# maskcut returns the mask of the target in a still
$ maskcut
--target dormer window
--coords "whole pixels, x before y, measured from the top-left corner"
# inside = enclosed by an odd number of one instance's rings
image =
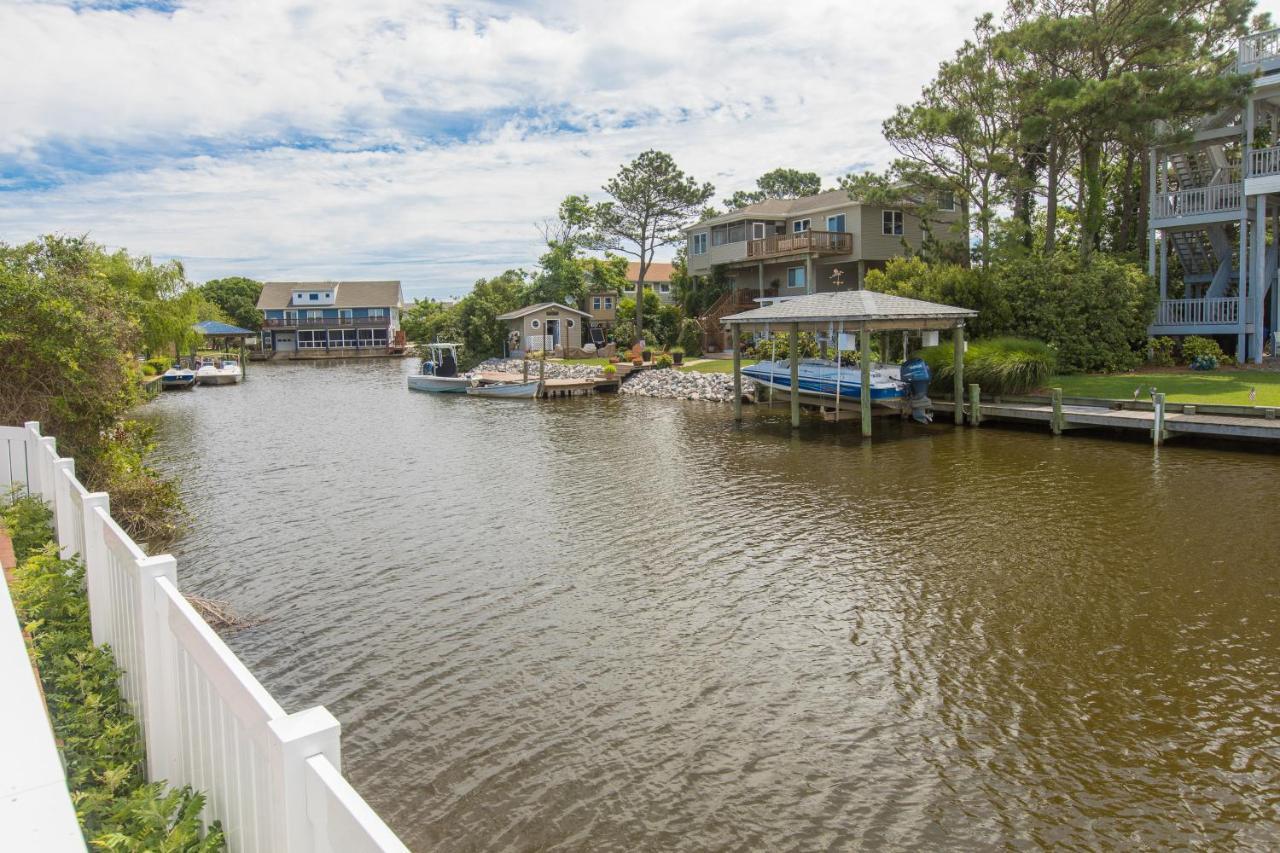
[[[314,292],[309,295],[310,300],[314,301],[318,301],[319,297],[319,294]]]

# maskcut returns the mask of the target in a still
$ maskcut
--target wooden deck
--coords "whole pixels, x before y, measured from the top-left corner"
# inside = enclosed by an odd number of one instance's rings
[[[1180,435],[1275,442],[1280,442],[1280,422],[1273,408],[1234,406],[1205,406],[1166,404],[1161,440]],[[1102,400],[1086,401],[1062,402],[1060,429],[1099,428],[1142,431],[1155,438],[1157,414],[1152,404]],[[1052,428],[1054,424],[1054,407],[1051,401],[1015,399],[979,403],[976,421],[971,401],[963,404],[964,415],[970,424],[999,420],[1043,423]],[[955,413],[953,401],[934,400],[934,408],[941,412]]]
[[[543,379],[540,398],[545,399],[616,390],[618,383],[618,379],[592,378],[583,378],[579,379]],[[521,373],[483,372],[476,374],[480,380],[488,383],[519,382],[537,379],[537,371],[531,369],[527,380]]]

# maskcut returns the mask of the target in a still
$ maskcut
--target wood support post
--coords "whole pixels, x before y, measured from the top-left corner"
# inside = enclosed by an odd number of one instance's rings
[[[1063,402],[1063,393],[1061,387],[1056,387],[1051,389],[1052,410],[1051,421],[1051,429],[1054,435],[1062,435],[1064,425]]]
[[[954,423],[958,426],[964,425],[964,408],[963,404],[964,392],[964,357],[965,345],[963,325],[958,325],[953,329],[954,363],[953,389],[954,411]]]
[[[741,357],[739,345],[739,327],[735,324],[730,326],[730,333],[733,367],[734,419],[737,423],[742,423],[742,390],[741,367]]]
[[[969,421],[971,425],[977,426],[981,423],[980,400],[980,388],[978,384],[969,384],[969,396],[970,410]]]
[[[789,346],[790,390],[790,401],[791,425],[794,430],[800,426],[800,407],[799,384],[799,325],[792,323],[788,335]]]
[[[865,324],[859,334],[860,358],[860,403],[861,431],[864,438],[872,436],[871,360],[870,333]]]
[[[1159,448],[1167,434],[1164,427],[1165,421],[1165,393],[1155,393],[1153,397],[1154,422],[1152,431],[1153,445]]]

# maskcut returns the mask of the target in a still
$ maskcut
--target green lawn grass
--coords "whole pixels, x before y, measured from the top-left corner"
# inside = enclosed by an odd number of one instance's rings
[[[548,362],[572,365],[584,365],[601,367],[609,363],[608,358],[592,358],[572,359],[548,358]]]
[[[714,373],[732,373],[733,363],[731,359],[711,359],[695,364],[683,366],[679,369],[685,372]],[[757,363],[755,359],[743,359],[740,364],[744,367]]]
[[[1234,405],[1280,406],[1280,372],[1219,369],[1205,372],[1140,373],[1105,375],[1084,374],[1053,377],[1048,385],[1062,387],[1064,395],[1118,399],[1132,399],[1135,388],[1142,388],[1140,399],[1150,400],[1149,390],[1151,386],[1166,394],[1168,402]],[[1256,400],[1249,401],[1250,388],[1257,388]]]

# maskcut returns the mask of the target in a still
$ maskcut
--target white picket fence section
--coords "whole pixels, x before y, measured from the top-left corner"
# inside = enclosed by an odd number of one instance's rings
[[[335,853],[408,850],[341,775],[339,722],[322,706],[288,715],[182,596],[176,583],[176,561],[171,555],[148,557],[111,517],[108,494],[87,492],[75,477],[73,460],[57,457],[55,438],[40,435],[38,422],[18,427],[0,427],[0,482],[17,483],[52,507],[59,546],[64,556],[80,555],[85,561],[93,640],[110,645],[123,672],[121,688],[140,721],[146,746],[148,778],[190,785],[206,794],[205,821],[221,820],[231,851],[331,851]]]

